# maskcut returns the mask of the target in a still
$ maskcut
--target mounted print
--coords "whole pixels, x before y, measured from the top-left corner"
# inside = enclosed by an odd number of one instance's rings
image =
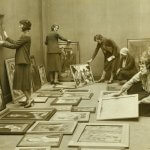
[[[145,52],[149,49],[147,48],[150,47],[150,38],[147,38],[143,39],[127,39],[127,46],[129,50],[129,52],[130,52],[133,57],[134,55],[134,58],[138,69],[139,66],[138,66],[140,59],[144,52]]]
[[[24,120],[25,121],[21,120],[22,121],[14,120],[0,120],[0,135],[22,135],[26,133],[29,128],[33,125],[34,121],[30,121]]]
[[[0,116],[2,120],[49,120],[53,115],[56,111],[56,109],[50,108],[36,108],[32,109],[33,108],[29,109],[8,109],[8,111],[7,111],[1,116]]]
[[[17,146],[18,147],[44,147],[42,146],[47,147],[58,147],[60,145],[63,135],[59,134],[45,133],[38,133],[36,134],[28,134],[24,135],[24,136],[20,141]]]
[[[90,118],[90,113],[88,112],[68,112],[70,111],[66,112],[62,112],[58,111],[60,112],[56,112],[52,118],[51,117],[50,121],[70,121],[68,120],[73,121],[84,122],[88,122]]]
[[[57,110],[58,111],[71,111],[72,107],[72,105],[50,105],[50,108],[53,108]]]
[[[46,71],[44,66],[42,65],[40,66],[38,66],[40,78],[41,82],[42,87],[43,85],[48,83],[46,75]]]
[[[77,125],[77,122],[69,121],[48,121],[50,122],[46,121],[39,121],[35,123],[28,131],[28,133],[57,133],[66,135],[73,134],[74,131]]]
[[[129,147],[129,125],[127,124],[122,124],[100,123],[90,123],[88,124],[83,124],[79,127],[77,131],[73,136],[73,137],[69,143],[68,146],[78,147],[91,148],[111,148],[125,148]]]
[[[60,81],[73,81],[72,75],[70,69],[70,65],[79,64],[80,62],[80,55],[79,42],[72,42],[70,43],[62,42],[57,43],[59,44],[59,47],[62,53],[61,52],[61,56],[62,72],[60,77]]]
[[[85,107],[73,106],[71,110],[73,112],[88,112],[95,113],[96,109],[96,107]]]
[[[106,120],[121,119],[138,118],[139,116],[139,112],[138,95],[136,94],[134,95],[124,95],[124,96],[103,98],[100,97],[98,104],[97,116],[97,120]]]
[[[14,150],[51,150],[51,147],[16,147],[16,149]]]
[[[22,98],[24,95],[22,91],[14,90],[13,89],[13,81],[14,77],[15,65],[15,58],[9,58],[11,59],[6,59],[5,61],[7,73],[8,78],[9,82],[10,89],[12,97],[13,103],[17,103],[18,99]]]
[[[77,105],[81,102],[81,98],[79,97],[59,97],[55,99],[51,104],[52,105]]]

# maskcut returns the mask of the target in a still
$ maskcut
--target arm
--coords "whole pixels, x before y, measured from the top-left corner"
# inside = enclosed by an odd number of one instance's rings
[[[60,40],[68,42],[68,40],[62,36],[61,37],[58,33],[58,39],[60,39]]]
[[[16,49],[20,47],[29,41],[29,40],[25,38],[26,39],[20,39],[16,41],[15,42],[14,44],[10,44],[6,42],[3,43],[2,46],[8,48],[12,49]]]
[[[129,64],[128,62],[127,66],[126,66],[122,69],[127,70],[132,69],[135,64],[134,60],[135,59],[131,57],[129,60]]]
[[[16,41],[15,41],[8,37],[7,39],[6,37],[6,41],[7,41],[12,44],[16,44]]]
[[[99,43],[98,43],[96,48],[92,56],[92,59],[93,61],[96,56],[101,46]]]

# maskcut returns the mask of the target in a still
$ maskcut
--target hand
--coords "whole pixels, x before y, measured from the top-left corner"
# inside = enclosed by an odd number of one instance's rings
[[[144,98],[140,101],[138,102],[141,103],[150,104],[150,96]]]
[[[86,62],[89,64],[94,60],[92,59],[91,59]]]
[[[71,43],[71,40],[67,40],[67,43]]]
[[[4,41],[0,41],[0,45],[4,44]]]
[[[118,69],[116,74],[118,75],[121,69],[120,68]]]
[[[116,93],[110,95],[113,97],[118,97],[122,95],[121,92]]]
[[[4,33],[5,39],[9,38],[8,37],[7,33],[6,32],[5,30]]]

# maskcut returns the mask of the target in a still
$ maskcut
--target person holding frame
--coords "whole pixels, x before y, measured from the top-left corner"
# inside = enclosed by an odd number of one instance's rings
[[[94,41],[97,42],[97,46],[93,54],[91,59],[87,62],[90,63],[91,63],[95,58],[99,50],[100,49],[101,49],[104,55],[104,67],[102,75],[99,81],[97,82],[101,82],[105,81],[105,78],[109,71],[111,75],[110,76],[110,80],[109,78],[108,84],[111,84],[112,83],[117,70],[118,63],[119,59],[119,49],[115,42],[113,40],[109,39],[106,38],[99,34],[94,36]]]
[[[26,100],[23,105],[24,105],[25,108],[31,107],[32,106],[34,102],[32,98],[31,97],[31,68],[30,51],[31,41],[30,32],[29,32],[31,29],[31,22],[28,20],[23,20],[19,21],[19,27],[21,32],[21,36],[19,40],[15,41],[8,37],[7,33],[4,30],[4,34],[6,41],[0,41],[0,45],[4,47],[12,49],[16,49],[15,60],[15,69],[13,83],[13,89],[16,90],[21,90],[24,94],[26,96]]]
[[[59,28],[59,27],[60,26],[55,24],[51,26],[51,32],[46,36],[46,40],[45,43],[47,46],[47,68],[50,79],[51,84],[59,84],[58,77],[61,73],[61,67],[62,69],[61,60],[61,51],[58,44],[58,40],[66,41],[66,42],[70,43],[71,41],[66,39],[58,34],[57,32]]]

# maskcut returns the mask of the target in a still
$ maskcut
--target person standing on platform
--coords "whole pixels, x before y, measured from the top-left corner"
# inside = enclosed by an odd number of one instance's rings
[[[120,82],[121,83],[125,82],[132,78],[137,72],[137,68],[136,67],[134,57],[129,54],[129,50],[126,48],[122,48],[120,51],[120,56],[119,69],[117,71],[117,78]]]
[[[63,41],[70,42],[72,41],[66,39],[58,34],[57,32],[59,28],[59,25],[55,25],[55,24],[51,26],[51,32],[46,36],[46,40],[45,43],[47,46],[47,68],[50,79],[51,84],[59,84],[59,82],[58,78],[61,73],[61,67],[62,69],[61,62],[61,51],[59,47],[58,42],[59,39]]]
[[[30,68],[31,64],[30,59],[30,51],[31,41],[30,32],[29,32],[31,29],[31,22],[28,20],[21,20],[19,26],[21,32],[21,36],[19,40],[15,41],[8,37],[6,32],[4,30],[4,34],[6,41],[0,41],[0,45],[4,47],[12,49],[16,49],[15,60],[15,68],[13,84],[13,89],[16,90],[21,90],[24,94],[26,96],[26,100],[24,104],[25,109],[26,108],[31,107],[34,102],[32,98],[31,97],[31,72]]]
[[[100,49],[101,49],[104,55],[104,67],[101,78],[100,79],[98,82],[104,82],[105,80],[106,75],[110,72],[110,78],[108,82],[108,84],[111,84],[112,83],[117,70],[118,63],[119,59],[119,49],[115,42],[113,40],[109,39],[106,38],[99,34],[94,36],[94,41],[97,42],[97,46],[93,54],[91,59],[87,62],[90,63],[93,61],[97,54],[99,50]]]

